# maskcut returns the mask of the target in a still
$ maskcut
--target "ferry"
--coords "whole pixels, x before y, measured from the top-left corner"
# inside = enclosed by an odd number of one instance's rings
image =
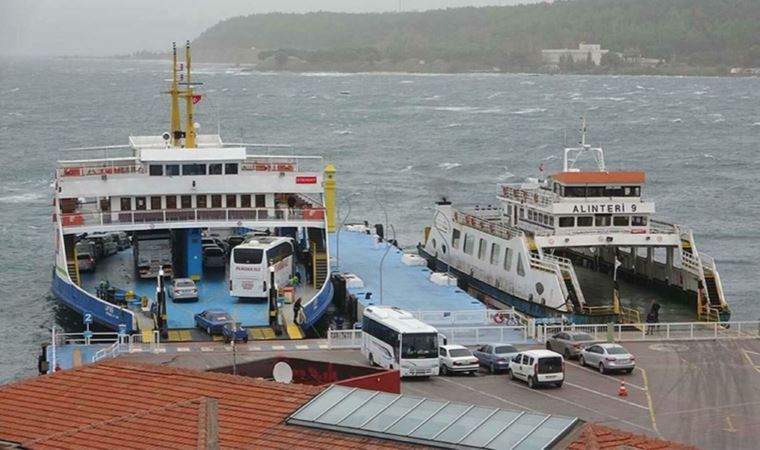
[[[231,319],[269,339],[285,329],[289,338],[303,337],[303,331],[314,325],[323,315],[332,299],[328,229],[335,226],[333,165],[324,165],[321,157],[263,154],[288,147],[224,142],[218,134],[200,134],[192,112],[204,94],[198,91],[200,85],[191,78],[191,54],[188,40],[184,63],[178,63],[176,44],[173,49],[173,69],[169,91],[171,116],[168,130],[156,136],[130,136],[128,144],[68,149],[57,163],[54,186],[55,264],[52,276],[52,292],[60,302],[82,316],[85,323],[95,323],[123,333],[149,335],[155,331],[178,340],[211,339],[203,334],[197,317],[203,310],[223,311]],[[228,264],[235,244],[270,242],[262,236],[287,238],[289,252],[270,256],[262,243],[256,264]],[[241,289],[254,285],[243,273],[231,273],[232,268],[261,276],[263,283],[254,284],[262,291],[241,297]],[[289,316],[291,308],[282,304],[281,299],[301,299],[300,328]],[[183,279],[185,290],[183,300],[171,296],[172,279]],[[227,264],[219,263],[220,252],[227,256]],[[216,256],[212,265],[206,254]],[[293,286],[284,284],[293,278]],[[180,106],[184,104],[184,121]]]
[[[425,228],[424,239],[417,248],[432,269],[452,272],[462,288],[487,303],[499,308],[512,307],[531,316],[580,323],[641,323],[655,302],[672,312],[668,320],[689,318],[707,321],[728,321],[730,314],[715,261],[707,254],[698,251],[692,231],[679,225],[654,219],[655,203],[641,195],[647,177],[644,172],[607,170],[603,149],[586,144],[587,129],[584,118],[579,146],[564,148],[563,170],[544,179],[534,178],[521,183],[501,183],[495,203],[456,207],[445,199],[436,204],[431,226]]]

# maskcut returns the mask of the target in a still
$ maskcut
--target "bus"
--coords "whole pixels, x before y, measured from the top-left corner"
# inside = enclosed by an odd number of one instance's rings
[[[293,274],[295,265],[294,256],[295,247],[292,239],[288,237],[264,236],[250,238],[234,248],[231,252],[229,274],[229,288],[231,296],[240,298],[267,299],[271,285],[272,270],[274,273],[275,287],[285,287]]]
[[[439,375],[438,331],[433,327],[416,319],[410,313],[395,307],[379,306],[369,306],[363,310],[361,352],[370,363],[388,369],[398,369],[402,377],[419,376],[435,376]]]

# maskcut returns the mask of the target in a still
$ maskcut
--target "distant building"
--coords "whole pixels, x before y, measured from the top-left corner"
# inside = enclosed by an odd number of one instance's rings
[[[544,64],[549,66],[558,67],[563,58],[571,60],[574,63],[586,63],[589,59],[596,66],[600,65],[601,61],[603,55],[610,51],[606,49],[601,49],[601,45],[597,44],[590,44],[580,43],[578,49],[542,49],[542,60]]]

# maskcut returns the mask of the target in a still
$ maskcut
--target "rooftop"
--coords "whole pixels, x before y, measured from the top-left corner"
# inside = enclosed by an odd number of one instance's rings
[[[552,175],[553,180],[566,185],[581,184],[645,184],[645,172],[641,171],[608,171],[604,172],[598,171],[579,171],[577,172],[559,172]]]

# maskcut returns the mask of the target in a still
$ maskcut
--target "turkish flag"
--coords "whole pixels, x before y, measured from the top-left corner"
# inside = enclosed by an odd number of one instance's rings
[[[200,102],[202,98],[202,95],[193,95],[192,98],[192,103],[195,104],[196,104]]]

